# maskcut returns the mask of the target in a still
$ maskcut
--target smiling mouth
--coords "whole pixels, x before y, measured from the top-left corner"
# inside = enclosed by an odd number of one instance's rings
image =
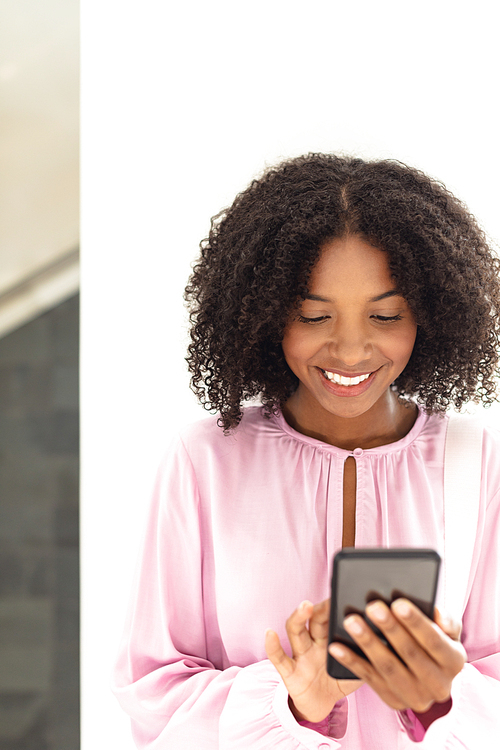
[[[351,378],[339,374],[335,372],[326,371],[320,368],[324,376],[328,381],[341,385],[348,387],[358,385],[369,378],[372,373],[367,373],[357,376]]]

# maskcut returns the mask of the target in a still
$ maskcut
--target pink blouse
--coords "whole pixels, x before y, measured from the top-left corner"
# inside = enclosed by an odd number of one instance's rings
[[[260,407],[249,407],[236,431],[226,438],[213,417],[185,428],[167,453],[159,471],[140,566],[114,678],[114,693],[131,718],[136,746],[153,750],[243,750],[343,748],[351,750],[391,750],[414,747],[414,740],[425,736],[420,747],[453,750],[497,748],[500,741],[500,433],[491,427],[485,428],[480,513],[462,636],[469,660],[452,684],[452,709],[421,732],[410,714],[394,712],[366,684],[337,704],[322,725],[300,725],[289,710],[287,690],[264,652],[264,632],[270,626],[286,644],[285,620],[304,598],[318,603],[329,596],[332,557],[342,544],[343,461],[354,454],[357,467],[356,546],[429,546],[443,552],[443,467],[445,419],[420,412],[411,431],[400,441],[372,449],[345,451],[294,431],[281,415],[266,419]]]

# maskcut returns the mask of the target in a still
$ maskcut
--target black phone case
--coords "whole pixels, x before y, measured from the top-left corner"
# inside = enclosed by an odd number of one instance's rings
[[[434,609],[441,559],[437,552],[431,549],[413,548],[344,548],[335,555],[333,565],[331,606],[329,630],[329,643],[334,641],[342,643],[364,658],[368,658],[355,643],[343,627],[343,620],[349,614],[355,613],[360,614],[375,633],[387,645],[390,650],[396,653],[378,628],[369,620],[364,611],[364,606],[375,599],[383,600],[389,606],[396,598],[404,597],[411,601],[423,611],[430,619],[434,619]],[[350,564],[353,560],[361,573],[361,579],[366,581],[363,591],[364,605],[353,606],[349,605],[349,590],[345,589],[348,576],[345,566]],[[327,670],[330,676],[339,679],[357,679],[359,678],[328,653],[327,662]],[[410,580],[413,568],[418,574],[419,570],[414,564],[419,561],[425,561],[426,576],[419,575],[412,586]],[[343,611],[339,611],[341,598],[344,602]],[[416,588],[420,589],[417,596],[415,592]],[[351,577],[354,569],[351,564]]]

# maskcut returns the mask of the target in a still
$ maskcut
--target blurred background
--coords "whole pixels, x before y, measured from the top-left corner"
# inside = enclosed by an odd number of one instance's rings
[[[79,265],[79,8],[76,0],[2,0],[0,7],[0,750],[76,750],[79,746],[79,512],[78,503],[79,451],[78,423]]]

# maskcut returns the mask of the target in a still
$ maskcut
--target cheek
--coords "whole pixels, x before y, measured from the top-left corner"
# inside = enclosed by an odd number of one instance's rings
[[[395,351],[395,359],[406,365],[412,353],[416,339],[417,327],[416,325],[403,332],[394,343]]]
[[[313,351],[311,344],[310,338],[304,335],[304,332],[292,325],[289,329],[285,330],[282,342],[282,349],[286,360],[289,366],[299,364],[308,358]]]

